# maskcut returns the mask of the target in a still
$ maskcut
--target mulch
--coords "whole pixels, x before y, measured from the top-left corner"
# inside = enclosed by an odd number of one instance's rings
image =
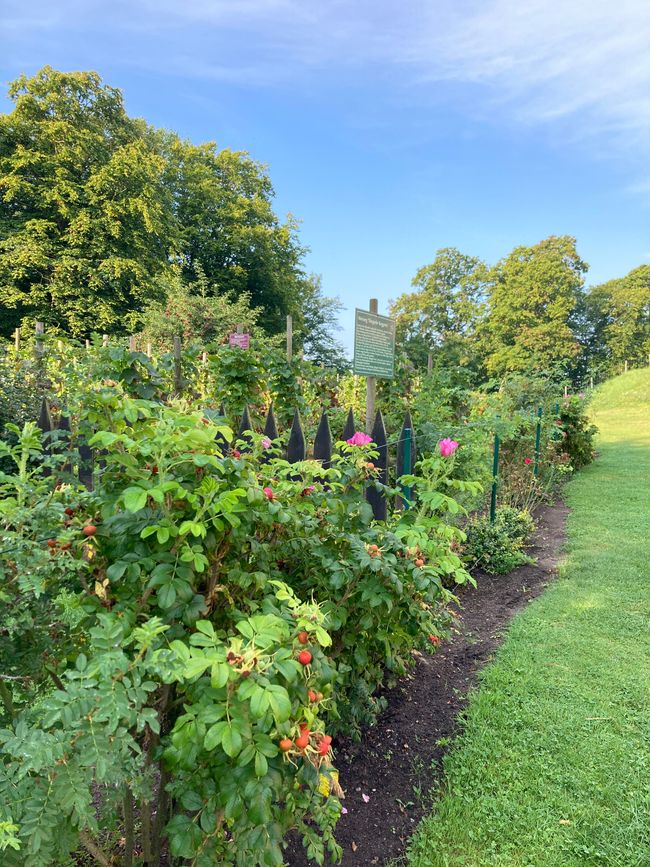
[[[537,512],[537,529],[527,552],[536,560],[535,565],[525,565],[504,576],[491,576],[476,572],[477,588],[467,587],[460,594],[455,634],[434,656],[419,656],[413,670],[393,688],[384,693],[389,705],[371,729],[365,732],[360,743],[335,742],[335,761],[346,796],[344,803],[347,810],[337,826],[336,837],[343,850],[343,867],[383,865],[403,854],[411,835],[430,804],[429,794],[441,780],[441,761],[460,723],[459,719],[477,675],[502,641],[509,621],[553,580],[563,550],[568,509],[560,502]],[[315,863],[308,860],[299,842],[292,839],[286,854],[289,867],[306,867]]]

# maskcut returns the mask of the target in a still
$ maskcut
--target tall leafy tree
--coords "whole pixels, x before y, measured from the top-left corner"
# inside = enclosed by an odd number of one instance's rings
[[[433,262],[419,269],[412,281],[415,291],[401,295],[391,306],[391,314],[396,318],[398,338],[409,356],[416,364],[426,365],[428,353],[433,352],[437,363],[468,365],[473,357],[473,336],[481,313],[487,269],[480,259],[466,255],[454,248],[439,249]]]
[[[624,277],[592,287],[585,296],[589,314],[588,320],[593,338],[590,346],[591,354],[615,370],[627,361],[633,365],[646,363],[650,354],[650,264],[635,268]]]
[[[15,106],[13,113],[0,116],[0,301],[12,311],[14,322],[28,314],[76,334],[94,329],[112,329],[118,321],[128,327],[134,313],[152,291],[155,277],[165,266],[174,231],[170,192],[164,185],[165,160],[147,145],[125,112],[120,92],[104,84],[95,72],[62,73],[45,66],[34,78],[21,77],[9,87]]]
[[[523,372],[533,370],[548,370],[569,365],[581,349],[572,328],[572,318],[579,302],[587,265],[577,253],[575,239],[568,236],[552,236],[531,247],[519,246],[493,267],[488,276],[489,284],[488,313],[480,328],[480,338],[488,373],[498,376],[511,372]]]
[[[202,267],[212,295],[245,294],[260,311],[259,323],[269,331],[282,330],[286,313],[299,311],[303,248],[299,245],[295,220],[280,221],[273,210],[273,189],[265,167],[244,153],[216,149],[213,143],[197,146],[125,114],[121,92],[104,84],[94,72],[62,73],[45,66],[34,78],[21,77],[9,88],[15,110],[0,117],[0,301],[7,310],[0,327],[5,335],[25,316],[35,317],[78,336],[93,330],[136,330],[144,307],[161,296],[171,267],[177,266],[186,282],[194,281],[197,267]]]

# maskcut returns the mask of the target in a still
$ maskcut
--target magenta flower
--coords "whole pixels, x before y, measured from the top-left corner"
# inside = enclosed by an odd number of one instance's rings
[[[261,442],[262,448],[266,449],[270,448],[272,444],[271,439],[266,436],[262,438]]]
[[[366,445],[372,442],[372,437],[362,432],[355,432],[353,436],[347,440],[347,444],[356,446]]]
[[[454,454],[459,445],[459,443],[449,438],[445,438],[440,441],[438,445],[439,450],[442,457],[449,457]]]
[[[524,463],[525,465],[529,465],[532,463],[532,459],[528,457],[524,459]]]
[[[274,492],[272,488],[268,487],[264,487],[263,492],[265,495],[269,500],[273,500],[274,498]]]

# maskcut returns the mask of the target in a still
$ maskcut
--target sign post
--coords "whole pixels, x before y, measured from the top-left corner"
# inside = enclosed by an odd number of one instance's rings
[[[367,377],[366,402],[366,432],[370,435],[374,423],[375,411],[376,378],[392,378],[394,374],[395,348],[395,320],[377,314],[378,304],[377,299],[370,299],[369,311],[357,309],[355,313],[355,331],[353,373]]]

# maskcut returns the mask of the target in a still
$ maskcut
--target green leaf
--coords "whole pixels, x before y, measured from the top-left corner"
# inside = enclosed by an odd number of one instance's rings
[[[266,713],[269,707],[269,696],[264,688],[258,686],[251,698],[250,703],[250,709],[253,716],[259,719]]]
[[[234,723],[226,723],[226,727],[223,733],[222,740],[222,746],[227,755],[232,758],[236,757],[241,750],[242,746],[242,737],[239,731],[235,726]]]
[[[214,750],[222,741],[224,732],[228,725],[225,721],[221,721],[210,727],[207,732],[204,739],[204,748],[209,751]]]
[[[145,507],[147,500],[147,491],[139,487],[129,487],[124,492],[122,496],[125,507],[127,510],[134,513]]]
[[[273,684],[267,688],[267,695],[270,707],[272,711],[275,721],[279,724],[288,720],[291,713],[291,701],[287,692],[281,685]]]
[[[183,671],[184,675],[187,679],[192,679],[197,676],[203,674],[206,668],[210,665],[211,661],[210,659],[203,657],[192,657],[186,664]]]
[[[256,751],[255,758],[255,772],[258,777],[265,776],[268,771],[268,762],[266,758],[262,752]]]
[[[211,671],[211,687],[218,689],[226,685],[229,679],[230,671],[230,667],[227,663],[219,662],[214,662]]]

